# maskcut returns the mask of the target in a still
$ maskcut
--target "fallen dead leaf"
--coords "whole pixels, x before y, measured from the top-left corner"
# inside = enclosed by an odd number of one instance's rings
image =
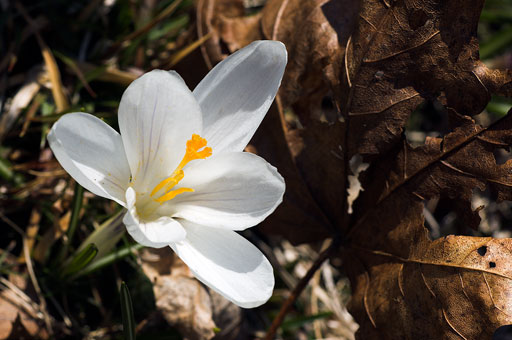
[[[404,339],[408,338],[431,339],[490,339],[497,327],[512,323],[511,294],[512,270],[510,256],[512,249],[512,240],[461,236],[450,236],[433,241],[428,238],[428,232],[423,225],[423,203],[410,197],[402,200],[389,200],[369,215],[364,229],[354,233],[351,244],[344,253],[345,267],[352,283],[352,296],[349,309],[360,325],[357,339]]]
[[[186,265],[172,252],[166,248],[160,249],[144,249],[141,253],[142,269],[153,284],[153,289],[157,308],[169,324],[177,328],[185,338],[194,340],[212,339],[216,334],[213,329],[219,328],[224,338],[235,338],[239,330],[241,319],[241,312],[240,308],[231,303],[199,282],[192,274]]]
[[[34,303],[24,292],[27,287],[27,279],[17,274],[10,274],[7,282],[4,281],[0,286],[2,289],[0,293],[0,339],[20,339],[28,336],[35,339],[49,339],[49,334],[45,328],[42,316],[34,307]]]

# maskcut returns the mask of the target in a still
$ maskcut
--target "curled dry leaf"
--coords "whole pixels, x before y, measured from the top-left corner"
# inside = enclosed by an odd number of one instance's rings
[[[237,334],[241,318],[241,311],[239,307],[227,301],[223,297],[201,284],[192,274],[186,265],[168,248],[154,249],[150,248],[142,250],[142,269],[153,284],[153,289],[157,308],[169,324],[177,328],[184,337],[191,340],[201,340],[212,339],[216,334],[213,329],[220,328],[223,338],[229,339]],[[226,315],[231,317],[226,319]]]

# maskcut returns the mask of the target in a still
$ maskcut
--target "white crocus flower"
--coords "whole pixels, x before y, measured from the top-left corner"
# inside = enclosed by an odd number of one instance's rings
[[[155,248],[170,246],[187,265],[197,278],[239,306],[249,308],[261,305],[271,296],[274,284],[273,270],[269,262],[257,248],[234,231],[249,228],[264,220],[280,204],[285,188],[284,181],[275,168],[258,156],[243,151],[264,117],[276,94],[286,65],[287,53],[283,43],[272,41],[257,41],[232,55],[216,66],[192,92],[177,73],[158,70],[143,75],[128,87],[121,100],[118,115],[120,134],[95,116],[84,113],[66,114],[53,126],[48,136],[50,146],[59,162],[78,183],[95,194],[115,201],[127,209],[124,222],[130,235],[142,245]]]

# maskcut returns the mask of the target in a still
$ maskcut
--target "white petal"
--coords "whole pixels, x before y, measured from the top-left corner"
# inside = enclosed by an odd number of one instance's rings
[[[148,247],[159,248],[166,246],[173,242],[177,242],[183,240],[186,236],[186,232],[179,222],[167,216],[160,216],[150,221],[146,221],[140,220],[135,206],[136,200],[136,193],[131,187],[126,190],[126,198],[128,211],[124,216],[123,221],[129,233],[134,239],[138,243]]]
[[[50,146],[55,156],[65,170],[82,186],[95,194],[115,201],[124,206],[125,196],[124,192],[128,186],[130,175],[130,170],[125,155],[121,136],[107,124],[93,115],[82,113],[71,113],[63,116],[54,124],[47,138]]]
[[[202,126],[200,108],[191,92],[177,73],[159,70],[155,70],[144,75],[132,82],[123,95],[119,109],[119,125],[127,157],[134,179],[134,186],[137,191],[144,189],[151,191],[153,186],[172,173],[183,157],[186,147],[186,141],[190,139],[194,133],[201,134]]]
[[[281,203],[285,188],[285,184],[283,179],[274,167],[260,157],[253,154],[242,152],[235,152],[218,155],[192,164],[184,169],[185,175],[184,179],[180,182],[180,186],[194,189],[194,192],[180,195],[171,201],[170,206],[175,210],[170,212],[175,217],[183,218],[201,225],[237,230],[242,230],[260,223]]]
[[[213,147],[214,152],[242,151],[248,143],[257,129],[273,101],[279,87],[287,61],[287,52],[283,43],[275,41],[256,41],[233,54],[214,67],[192,92],[200,104],[203,115],[203,132],[209,146]]]
[[[187,237],[184,241],[169,245],[188,266],[194,275],[202,282],[232,302],[244,308],[252,308],[262,305],[271,297],[274,285],[273,269],[263,254],[252,244],[234,231],[210,228],[197,225],[187,222],[182,222],[187,232]]]

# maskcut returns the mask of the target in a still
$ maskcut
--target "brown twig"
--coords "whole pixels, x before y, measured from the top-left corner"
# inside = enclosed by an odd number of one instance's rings
[[[22,236],[25,238],[26,236],[26,234],[24,230],[22,229],[15,223],[6,216],[4,215],[2,211],[0,211],[0,220],[1,220],[6,223],[6,224],[12,228]]]
[[[35,100],[33,100],[31,105],[29,107],[26,114],[24,123],[23,124],[22,129],[19,135],[19,137],[24,137],[30,125],[32,118],[34,117],[42,103],[41,97],[38,97],[38,95],[36,95]]]
[[[170,69],[173,67],[184,58],[192,52],[197,48],[203,45],[204,42],[211,38],[212,34],[210,31],[209,33],[205,35],[200,38],[179,51],[172,55],[169,62],[163,67],[166,69]]]
[[[316,290],[320,288],[320,284],[321,270],[317,270],[313,276],[311,283],[312,287],[311,292],[311,298],[310,302],[312,315],[316,315],[319,311],[318,304],[318,296]],[[316,339],[322,339],[323,337],[321,328],[321,324],[319,320],[314,320],[313,325],[314,335]]]
[[[43,294],[36,278],[31,259],[29,251],[28,239],[25,236],[23,239],[23,249],[27,268],[30,279],[38,297],[40,305],[40,309],[43,315],[43,319],[45,323],[47,331],[51,335],[53,335],[53,331],[51,319],[48,313],[47,308],[47,304]]]
[[[333,241],[329,247],[321,252],[306,274],[298,283],[293,290],[290,295],[283,304],[278,314],[272,323],[264,339],[267,340],[273,340],[278,329],[284,320],[285,317],[296,300],[300,295],[307,285],[315,273],[321,266],[326,259],[328,259],[331,254],[337,247],[339,243],[337,238],[333,240]]]

